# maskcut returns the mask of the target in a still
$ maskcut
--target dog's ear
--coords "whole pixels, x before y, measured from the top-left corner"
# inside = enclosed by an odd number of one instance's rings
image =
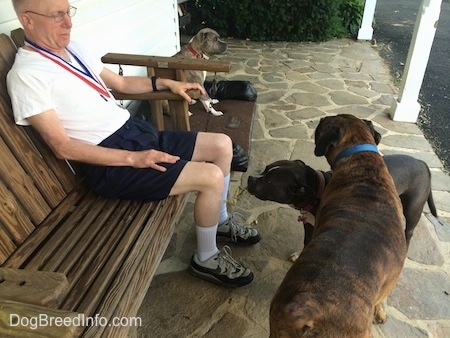
[[[315,156],[322,156],[326,155],[331,146],[335,146],[340,142],[341,136],[340,129],[330,124],[323,126],[324,119],[322,119],[317,128],[315,134],[315,148],[314,152]]]
[[[372,122],[364,119],[363,121],[364,121],[369,128],[374,138],[376,145],[378,145],[382,137],[380,133],[376,131],[374,127]]]
[[[208,36],[209,32],[207,31],[205,32],[203,32],[201,38],[201,42],[203,42],[207,40],[208,38]]]
[[[306,166],[305,162],[299,159],[294,159],[296,160],[292,160],[292,163],[295,165],[302,167]]]

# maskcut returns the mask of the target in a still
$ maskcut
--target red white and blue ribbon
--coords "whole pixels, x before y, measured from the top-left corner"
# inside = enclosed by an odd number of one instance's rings
[[[79,69],[59,56],[29,40],[25,38],[25,44],[43,56],[50,60],[54,62],[74,75],[80,79],[98,92],[106,101],[106,98],[111,98],[111,94],[99,79],[89,69],[73,51],[70,51],[67,47],[66,49],[70,55],[74,58],[83,69]]]

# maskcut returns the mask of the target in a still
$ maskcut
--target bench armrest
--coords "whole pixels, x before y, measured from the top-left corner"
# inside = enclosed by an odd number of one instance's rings
[[[138,66],[143,66],[148,68],[163,69],[188,70],[199,70],[215,72],[229,72],[231,67],[231,63],[227,61],[198,59],[193,59],[182,57],[158,57],[145,55],[131,54],[108,53],[102,57],[102,62],[112,64],[116,64]]]
[[[231,63],[227,61],[199,59],[194,59],[183,57],[160,57],[145,55],[112,53],[108,53],[101,58],[102,63],[146,67],[147,72],[147,76],[157,76],[164,78],[180,81],[186,81],[186,70],[194,70],[216,72],[229,72],[231,68]],[[128,94],[113,92],[114,98],[124,100],[146,100],[150,102],[153,123],[160,130],[164,129],[164,124],[161,100],[169,100],[170,111],[174,129],[183,130],[190,130],[187,102],[180,96],[169,91],[162,91],[140,94]],[[187,92],[191,98],[196,99],[201,95],[198,90],[192,90]]]
[[[175,94],[168,90],[162,90],[160,91],[147,93],[137,94],[127,94],[115,91],[112,91],[112,93],[117,100],[185,100],[177,94]],[[200,95],[200,91],[196,90],[188,90],[186,93],[193,99],[197,99]]]

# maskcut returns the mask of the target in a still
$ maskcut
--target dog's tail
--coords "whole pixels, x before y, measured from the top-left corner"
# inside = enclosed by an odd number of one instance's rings
[[[431,183],[430,184],[430,190],[429,195],[427,201],[430,211],[433,216],[438,217],[436,208],[434,202],[433,195],[432,197]],[[423,161],[421,161],[423,165],[427,168],[430,182],[431,182],[431,176],[431,172],[427,164]]]
[[[436,208],[434,202],[433,195],[432,197],[432,192],[431,189],[427,200],[427,201],[429,208],[433,216],[438,217]]]

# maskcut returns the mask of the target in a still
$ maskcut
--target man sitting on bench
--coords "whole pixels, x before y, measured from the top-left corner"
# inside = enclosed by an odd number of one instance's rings
[[[197,238],[197,250],[192,256],[190,270],[195,276],[226,286],[243,286],[253,281],[253,272],[232,258],[230,248],[226,246],[219,252],[216,243],[216,237],[228,238],[232,242],[240,244],[256,244],[261,238],[256,229],[239,224],[228,214],[226,202],[230,177],[230,169],[232,157],[232,142],[228,136],[221,134],[169,130],[160,132],[148,122],[130,118],[130,113],[117,105],[108,88],[125,93],[142,93],[166,89],[180,95],[189,101],[186,91],[192,89],[205,91],[200,85],[164,79],[133,76],[123,77],[104,67],[100,60],[94,60],[77,44],[70,41],[72,23],[71,18],[77,11],[65,0],[11,0],[25,32],[25,46],[19,49],[13,66],[7,77],[8,92],[11,97],[16,124],[31,125],[42,137],[58,158],[77,161],[81,163],[88,182],[94,191],[103,196],[123,199],[156,200],[193,191],[197,192],[194,210]]]

